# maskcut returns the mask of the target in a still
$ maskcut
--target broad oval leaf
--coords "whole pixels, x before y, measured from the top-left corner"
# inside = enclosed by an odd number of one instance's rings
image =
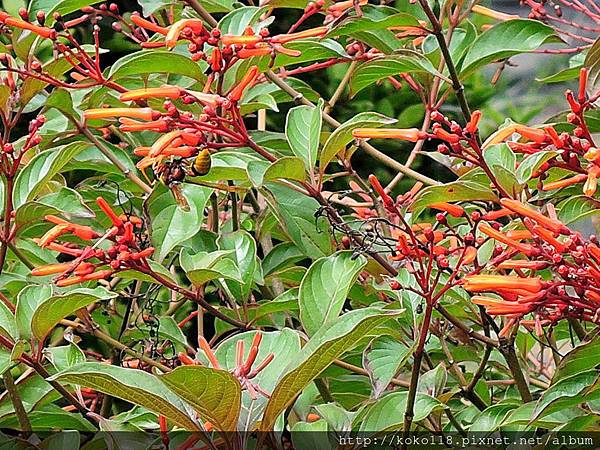
[[[48,285],[29,285],[20,291],[17,297],[17,301],[15,315],[20,338],[26,340],[32,337],[31,323],[32,317],[38,306],[52,296],[52,286]]]
[[[368,127],[372,127],[376,128],[381,126],[394,124],[398,120],[373,112],[361,112],[341,125],[331,133],[324,145],[319,157],[319,165],[321,173],[324,172],[328,164],[332,161],[336,154],[345,148],[347,144],[353,141],[352,131],[356,128]]]
[[[329,324],[333,320],[337,318],[341,312],[348,293],[366,262],[364,257],[353,258],[353,251],[342,251],[330,256],[321,258],[313,263],[306,273],[300,286],[299,295],[300,318],[303,326],[308,335],[312,335],[320,328]]]
[[[17,340],[19,334],[15,317],[11,311],[8,307],[4,302],[0,302],[0,334],[1,334],[13,340]]]
[[[384,396],[361,411],[354,420],[353,427],[359,431],[364,432],[382,432],[402,429],[408,396],[408,391],[396,392]],[[414,405],[414,414],[413,421],[418,422],[425,419],[433,412],[437,410],[443,409],[444,405],[438,400],[428,395],[417,392]]]
[[[181,54],[163,51],[141,51],[131,54],[129,54],[118,60],[111,68],[108,78],[114,81],[129,76],[138,76],[142,74],[164,73],[171,74],[183,75],[201,82],[205,77],[200,66],[189,58]]]
[[[195,235],[200,229],[204,219],[203,211],[213,189],[189,184],[181,184],[181,190],[189,205],[189,211],[178,205],[169,190],[160,185],[147,200],[147,206],[152,222],[152,231],[151,238],[156,251],[156,261],[162,261],[169,252],[179,244]]]
[[[31,318],[31,330],[33,335],[42,341],[52,329],[64,318],[74,313],[78,310],[98,301],[114,298],[118,295],[108,291],[100,286],[94,289],[79,288],[62,295],[52,296],[37,306]]]
[[[160,380],[171,390],[192,406],[204,420],[210,421],[219,431],[236,431],[241,404],[241,386],[238,380],[227,371],[198,366],[182,366],[169,373],[159,376]]]
[[[72,367],[56,374],[51,379],[63,382],[75,384],[97,390],[101,392],[143,407],[158,414],[163,415],[176,424],[186,430],[198,431],[199,427],[190,417],[186,411],[190,407],[163,384],[159,382],[157,377],[141,370],[130,369],[93,362],[86,362]]]
[[[88,143],[80,142],[75,142],[57,149],[53,149],[47,150],[36,155],[18,175],[15,181],[13,197],[13,202],[16,209],[26,202],[33,200],[47,182],[51,179],[76,155],[90,145]]]
[[[261,432],[271,430],[279,415],[292,403],[295,398],[310,382],[316,378],[336,359],[354,347],[359,339],[374,331],[378,326],[402,313],[402,311],[386,311],[376,308],[366,308],[346,313],[338,318],[328,327],[321,328],[292,359],[286,369],[286,375],[279,381],[268,402],[260,428]]]
[[[303,105],[291,108],[287,116],[285,130],[286,137],[294,154],[305,162],[306,168],[310,171],[315,167],[319,143],[321,128],[321,113],[322,103],[316,106],[311,106]]]
[[[403,54],[396,54],[376,59],[371,60],[360,65],[351,77],[350,88],[352,97],[365,88],[385,78],[403,73],[426,73],[443,78],[446,78],[436,70],[428,59],[416,52],[410,51],[404,51]]]
[[[465,77],[477,69],[489,63],[522,53],[529,52],[537,49],[543,44],[551,40],[558,40],[553,29],[537,20],[515,19],[499,23],[483,33],[477,38],[468,52],[463,63],[461,76]]]

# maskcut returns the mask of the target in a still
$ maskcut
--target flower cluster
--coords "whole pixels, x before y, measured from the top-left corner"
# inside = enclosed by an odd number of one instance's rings
[[[143,224],[140,218],[129,215],[117,215],[103,198],[97,197],[97,204],[112,223],[112,227],[102,234],[88,226],[76,224],[52,215],[48,215],[44,218],[55,225],[47,233],[34,241],[41,247],[56,251],[65,256],[73,259],[68,262],[44,265],[33,269],[32,276],[44,276],[59,274],[54,280],[57,286],[68,286],[94,280],[107,279],[120,270],[131,269],[142,269],[148,267],[147,259],[154,251],[154,247],[145,247],[139,233]],[[58,243],[57,239],[64,235],[70,235],[90,243],[84,246],[77,245],[70,243]],[[101,248],[101,244],[106,241],[111,243],[107,248]],[[93,239],[97,241],[92,244]]]

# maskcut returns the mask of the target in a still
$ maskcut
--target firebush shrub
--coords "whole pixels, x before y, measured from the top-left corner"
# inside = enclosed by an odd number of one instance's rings
[[[545,433],[585,431],[598,426],[600,343],[600,243],[595,235],[600,154],[594,135],[600,128],[595,104],[600,96],[600,6],[593,0],[547,2],[522,0],[521,15],[510,15],[466,0],[396,2],[271,0],[259,6],[224,0],[139,0],[139,7],[84,0],[33,0],[23,7],[7,1],[0,15],[0,201],[0,369],[5,390],[0,396],[0,427],[23,438],[39,437],[44,448],[68,448],[50,430],[156,431],[155,439],[166,447],[185,449],[201,445],[200,440],[234,449],[249,446],[326,448],[341,437],[374,438],[390,430],[407,439],[415,432],[437,435],[511,431]],[[516,98],[526,119],[500,117],[496,107],[509,92],[512,67],[535,56],[536,66],[557,67],[555,74],[534,70],[526,81],[554,108],[552,113]]]

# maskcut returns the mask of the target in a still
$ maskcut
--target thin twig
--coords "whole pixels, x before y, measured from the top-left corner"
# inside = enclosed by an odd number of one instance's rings
[[[15,414],[22,430],[27,438],[31,434],[32,430],[31,424],[17,389],[10,369],[4,373],[3,378],[5,387],[11,399],[15,412]]]

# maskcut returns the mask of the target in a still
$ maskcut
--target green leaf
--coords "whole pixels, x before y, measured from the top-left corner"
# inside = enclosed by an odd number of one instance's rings
[[[549,41],[557,39],[554,30],[550,27],[536,20],[516,19],[499,23],[483,33],[477,38],[468,52],[462,66],[461,76],[465,77],[478,68],[495,61],[508,58],[515,55],[536,50],[543,44]]]
[[[558,155],[558,152],[554,151],[543,151],[527,156],[519,165],[516,172],[516,176],[519,183],[524,183],[530,180],[533,174],[546,162],[550,159]]]
[[[66,15],[79,10],[84,7],[102,2],[99,0],[32,0],[29,5],[28,12],[29,10],[29,19],[35,19],[37,11],[42,11],[46,13],[46,20],[45,25],[49,26],[53,25],[55,21],[52,14],[56,12],[62,15]]]
[[[143,74],[149,74],[162,73],[182,75],[200,81],[204,81],[205,77],[199,65],[186,56],[177,53],[162,51],[141,51],[124,56],[113,64],[109,73],[108,78],[113,81],[129,76],[139,76]]]
[[[588,52],[585,58],[584,63],[584,67],[588,68],[588,81],[587,88],[593,91],[599,86],[600,80],[600,38],[598,38],[591,47]]]
[[[19,332],[19,337],[26,340],[30,339],[32,335],[31,326],[32,317],[38,306],[52,296],[52,287],[49,285],[29,285],[18,293],[15,315]]]
[[[569,198],[558,205],[559,212],[558,213],[558,219],[566,225],[572,224],[595,215],[600,214],[600,201],[594,198],[582,195]]]
[[[36,155],[18,175],[15,181],[13,197],[13,202],[16,209],[26,202],[33,200],[46,184],[49,181],[60,172],[63,167],[77,154],[89,146],[89,144],[81,142],[75,142],[56,149],[47,150]]]
[[[485,162],[491,170],[499,184],[509,193],[516,193],[520,192],[519,184],[515,174],[516,156],[506,143],[493,145],[486,149],[483,154]]]
[[[133,369],[129,369],[93,362],[87,362],[72,367],[55,375],[50,379],[63,382],[75,384],[97,390],[101,392],[143,407],[158,414],[163,415],[177,425],[187,430],[197,431],[200,427],[191,419],[186,411],[187,405],[163,384],[158,382],[158,378],[144,371]]]
[[[365,257],[353,258],[353,251],[342,251],[330,256],[321,258],[314,262],[307,271],[300,285],[299,296],[300,320],[307,334],[311,336],[322,327],[327,327],[331,321],[335,320],[341,312],[349,291],[356,280],[360,272],[366,264]]]
[[[319,165],[321,173],[324,173],[327,166],[340,151],[344,149],[348,144],[354,140],[352,132],[355,128],[370,127],[377,128],[386,125],[390,125],[396,123],[396,119],[390,118],[375,112],[361,112],[342,124],[331,133],[324,145],[319,158]]]
[[[519,405],[521,404],[512,399],[507,400],[502,402],[488,407],[477,415],[469,428],[469,432],[484,432],[489,433],[497,430],[505,421],[509,416]]]
[[[355,33],[376,30],[386,30],[391,27],[410,26],[420,27],[420,25],[417,19],[412,15],[404,13],[398,13],[384,17],[378,18],[372,18],[368,17],[368,9],[363,17],[359,17],[355,16],[344,19],[331,29],[328,35],[333,37],[353,35]],[[374,8],[370,4],[367,8]]]
[[[74,109],[71,93],[65,89],[60,88],[53,90],[44,103],[44,109],[47,110],[53,108],[61,112],[65,116],[72,121],[81,119],[81,114]]]
[[[280,223],[285,229],[296,246],[302,250],[306,256],[314,259],[331,253],[331,240],[327,231],[327,224],[325,220],[315,218],[315,213],[319,207],[318,202],[286,186],[269,184],[268,189],[273,196],[266,194],[266,199]]]
[[[305,163],[302,158],[294,157],[283,157],[270,164],[264,161],[250,161],[247,167],[248,175],[250,179],[255,187],[261,187],[263,183],[280,179],[288,180],[305,181],[306,177]]]
[[[554,383],[545,391],[537,402],[531,422],[539,419],[539,418],[566,407],[577,405],[586,401],[586,390],[597,382],[598,378],[598,372],[594,370],[579,373],[570,377],[561,379]]]
[[[412,347],[408,347],[390,336],[383,336],[374,339],[365,351],[363,355],[363,366],[368,372],[373,388],[373,397],[378,399],[388,386],[392,379],[403,365],[407,362],[412,353]]]
[[[169,252],[181,243],[195,235],[201,228],[203,221],[203,211],[213,189],[183,183],[181,187],[181,193],[187,199],[190,210],[186,210],[177,204],[171,192],[162,185],[157,186],[147,201],[147,206],[152,222],[152,231],[151,238],[156,251],[155,255],[157,261],[161,262]]]
[[[262,335],[258,353],[253,367],[256,368],[268,355],[273,354],[273,360],[251,380],[267,392],[271,393],[282,376],[290,359],[300,351],[300,337],[296,331],[287,328],[280,331],[268,332],[249,331],[229,337],[219,344],[215,351],[215,355],[221,368],[230,371],[234,370],[237,365],[237,349],[239,340],[244,342],[244,351],[243,360],[246,361],[250,350],[251,344],[258,332]],[[242,403],[239,420],[239,429],[250,431],[254,430],[258,421],[262,419],[264,409],[268,400],[265,396],[259,395],[253,399],[246,389],[242,393]],[[209,363],[203,352],[199,352],[197,357],[208,366]]]
[[[286,137],[294,154],[303,160],[308,171],[312,170],[316,164],[321,128],[321,116],[322,102],[318,105],[313,107],[305,105],[298,106],[290,110],[287,116],[285,128]]]
[[[86,357],[82,350],[74,343],[70,343],[69,345],[54,347],[47,347],[44,351],[44,355],[58,371],[68,369],[68,368],[86,361]]]
[[[222,234],[217,241],[219,248],[223,251],[231,251],[224,257],[230,259],[238,269],[242,278],[242,282],[231,280],[225,280],[224,283],[227,287],[233,298],[244,303],[247,301],[252,289],[255,275],[260,269],[257,259],[257,254],[256,243],[250,234],[243,230],[239,230],[231,233]]]
[[[241,387],[239,381],[227,371],[198,366],[182,366],[169,373],[159,376],[159,378],[166,386],[194,408],[202,419],[210,421],[219,431],[236,431],[241,404]]]
[[[296,397],[310,382],[316,378],[336,359],[357,345],[359,339],[371,333],[380,325],[401,313],[401,311],[384,311],[374,308],[366,308],[348,312],[337,319],[328,327],[321,328],[306,344],[298,354],[294,355],[286,369],[286,375],[279,381],[268,402],[260,428],[261,432],[271,430],[278,417],[293,401]]]
[[[64,318],[74,313],[78,310],[98,301],[114,298],[118,295],[108,291],[104,288],[100,287],[96,287],[95,289],[79,288],[62,295],[52,296],[37,306],[31,318],[31,330],[33,335],[42,341],[52,329]]]
[[[218,26],[222,34],[242,35],[247,27],[255,25],[260,21],[260,17],[267,11],[266,7],[243,6],[236,9],[223,17],[219,22]]]
[[[223,278],[237,281],[238,283],[242,283],[242,278],[238,268],[232,259],[228,258],[232,251],[197,252],[192,255],[187,249],[183,249],[180,255],[180,263],[187,276],[195,286],[200,286],[212,280]]]
[[[353,423],[353,428],[361,432],[382,432],[402,429],[408,396],[407,390],[400,392],[395,392],[384,396],[374,403],[363,409],[356,417]],[[413,422],[418,422],[425,419],[433,412],[443,409],[444,405],[436,399],[425,394],[417,393],[414,405],[414,413]]]
[[[412,73],[428,73],[432,75],[444,78],[433,66],[430,61],[420,54],[416,52],[405,50],[400,54],[396,54],[377,59],[371,60],[360,65],[351,77],[350,86],[351,96],[353,96],[365,88],[385,78],[407,72]]]
[[[593,340],[580,344],[564,356],[557,368],[554,375],[553,384],[561,380],[586,371],[596,368],[600,365],[600,338],[596,337]]]
[[[15,317],[11,311],[8,307],[4,302],[0,302],[0,334],[4,335],[14,341],[17,340],[19,334]]]
[[[284,242],[274,246],[272,250],[266,255],[262,261],[262,268],[265,276],[290,266],[305,258],[305,257],[300,249],[292,243],[288,242]]]
[[[498,199],[493,191],[487,186],[473,181],[460,181],[448,183],[443,185],[430,186],[422,190],[417,196],[412,206],[415,216],[416,216],[424,209],[434,203],[450,201],[494,201]]]

